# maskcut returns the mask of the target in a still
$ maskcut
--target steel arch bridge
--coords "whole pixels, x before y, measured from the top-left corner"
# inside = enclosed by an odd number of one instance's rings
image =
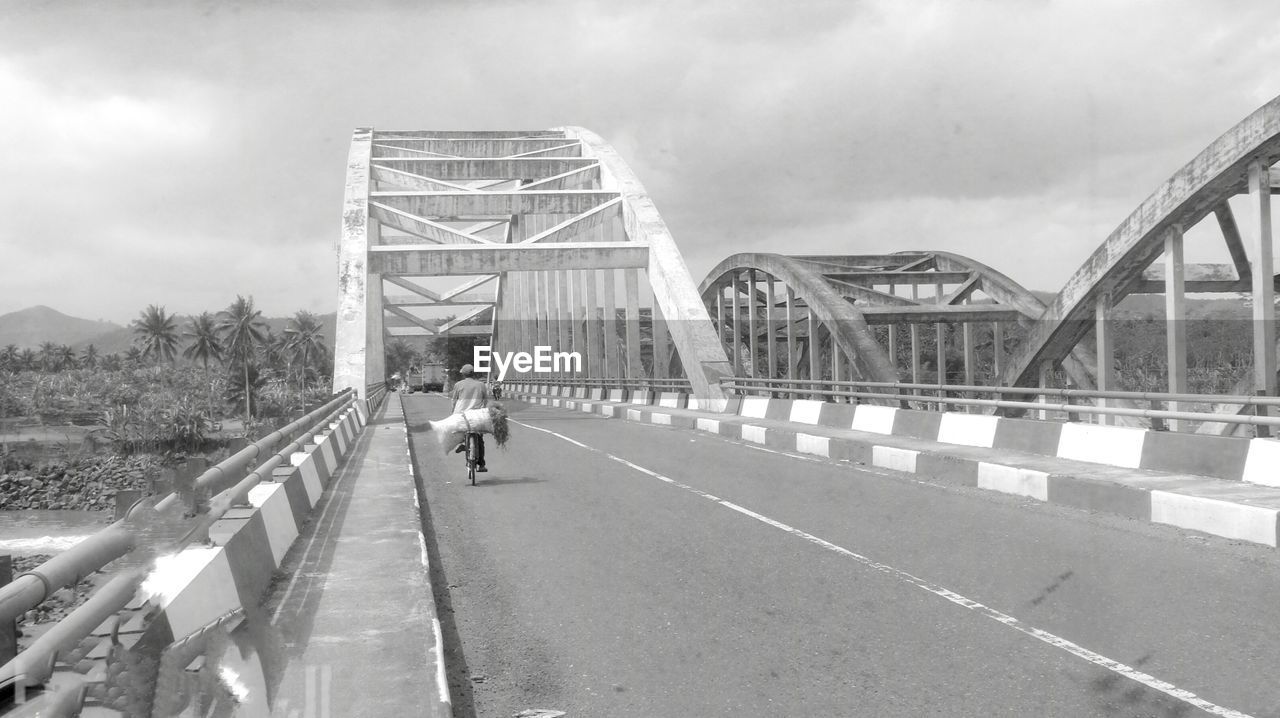
[[[1115,306],[1130,294],[1164,294],[1168,393],[1187,394],[1186,294],[1249,293],[1252,307],[1253,363],[1250,377],[1235,388],[1234,394],[1276,395],[1275,285],[1270,197],[1280,192],[1272,167],[1280,157],[1280,101],[1278,97],[1249,115],[1166,180],[1115,229],[1047,304],[1005,275],[972,259],[942,251],[907,251],[884,255],[784,256],[773,254],[738,254],[725,260],[702,281],[700,290],[731,357],[737,376],[937,382],[949,363],[941,348],[951,326],[961,327],[964,384],[974,385],[979,378],[993,386],[1042,386],[1057,366],[1080,388],[1115,390],[1113,319]],[[1211,216],[1230,264],[1189,264],[1184,261],[1185,233]],[[1003,328],[1015,322],[1023,335],[1008,355],[1004,354]],[[933,329],[933,357],[921,358],[921,331]],[[975,339],[975,326],[990,323],[992,329],[981,343]],[[1246,214],[1239,217],[1230,200],[1239,195]],[[977,378],[978,364],[994,369]],[[1232,413],[1242,407],[1227,405],[1216,409]],[[910,352],[900,351],[908,334]]]
[[[490,336],[493,351],[510,352],[546,345],[550,351],[576,352],[582,359],[582,375],[600,377],[662,376],[671,370],[687,379],[699,396],[722,398],[720,379],[728,375],[729,365],[686,266],[666,226],[640,182],[612,148],[589,130],[568,127],[546,131],[408,132],[356,129],[349,156],[339,256],[339,299],[334,376],[335,391],[352,386],[366,399],[380,395],[384,380],[384,342],[393,337],[470,333]],[[432,309],[454,314],[447,322],[425,316]],[[454,285],[430,286],[441,277]]]
[[[1236,393],[1277,394],[1271,195],[1280,191],[1271,168],[1280,157],[1280,97],[1244,118],[1166,180],[1119,225],[1047,303],[992,267],[948,251],[922,250],[851,256],[732,255],[695,287],[671,235],[636,177],[606,142],[582,128],[507,132],[355,132],[349,161],[340,256],[340,300],[334,388],[354,387],[362,393],[381,386],[383,340],[399,334],[490,333],[495,349],[507,351],[537,343],[583,353],[584,376],[608,379],[686,376],[697,394],[719,396],[718,380],[731,375],[936,382],[949,364],[961,365],[965,384],[1040,386],[1057,367],[1079,388],[1116,389],[1112,319],[1116,305],[1129,294],[1163,294],[1166,313],[1168,392],[1187,393],[1187,294],[1248,293],[1252,304],[1252,371]],[[1185,234],[1212,216],[1229,264],[1189,264],[1184,261]],[[415,309],[470,305],[450,322],[431,322]],[[431,289],[422,278],[453,275],[466,279],[451,288]],[[1005,353],[1004,329],[1016,323],[1020,340]],[[936,349],[960,343],[958,359]],[[410,293],[400,297],[383,294],[388,285]],[[961,333],[960,342],[946,341],[953,326]]]

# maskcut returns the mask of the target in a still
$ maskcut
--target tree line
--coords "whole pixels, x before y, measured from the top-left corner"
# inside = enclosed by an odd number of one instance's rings
[[[121,370],[140,367],[177,364],[178,356],[203,368],[207,381],[216,365],[226,372],[229,399],[243,406],[246,421],[254,415],[255,395],[271,377],[303,393],[322,386],[331,372],[331,360],[320,320],[312,313],[301,309],[292,316],[282,334],[275,334],[255,307],[252,297],[239,296],[225,309],[216,313],[203,312],[180,326],[178,317],[168,313],[163,305],[148,305],[130,325],[134,335],[132,346],[124,353],[102,354],[90,343],[78,354],[71,346],[46,341],[37,349],[20,349],[12,343],[0,350],[0,371],[54,373],[78,369]],[[213,413],[211,396],[209,414]]]

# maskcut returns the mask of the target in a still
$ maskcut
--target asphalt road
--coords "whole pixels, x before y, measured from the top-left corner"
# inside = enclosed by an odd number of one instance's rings
[[[433,434],[417,429],[410,434],[428,509],[433,578],[445,633],[456,716],[506,717],[534,708],[581,716],[1280,716],[1280,570],[1276,551],[1168,528],[840,463],[779,454],[708,435],[508,402],[517,425],[506,451],[489,446],[489,472],[475,488],[466,484],[461,456],[442,454]],[[411,394],[403,398],[411,427],[449,413],[444,398]]]

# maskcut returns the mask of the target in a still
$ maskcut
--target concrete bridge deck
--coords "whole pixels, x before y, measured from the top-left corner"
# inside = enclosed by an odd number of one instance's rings
[[[565,711],[568,716],[739,715],[1274,715],[1280,692],[1270,675],[1280,650],[1259,628],[1280,619],[1275,597],[1280,585],[1274,550],[1206,535],[833,460],[792,455],[717,436],[510,402],[517,423],[509,450],[489,453],[490,471],[475,488],[465,484],[460,460],[442,454],[430,433],[410,432],[426,499],[455,716],[509,716],[536,709]],[[404,398],[411,426],[448,413],[445,399],[415,394]]]

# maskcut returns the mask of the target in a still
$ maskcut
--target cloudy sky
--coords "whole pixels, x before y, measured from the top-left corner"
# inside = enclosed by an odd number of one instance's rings
[[[1280,16],[1270,2],[1233,3],[1230,13],[1209,2],[581,2],[498,0],[348,3],[7,2],[0,30],[0,314],[43,303],[73,315],[127,323],[151,302],[182,314],[224,308],[238,293],[252,295],[269,315],[334,310],[335,256],[346,155],[352,129],[527,129],[569,125],[587,126],[614,144],[649,189],[698,281],[717,261],[736,251],[851,253],[936,248],[972,255],[1036,289],[1055,290],[1114,227],[1169,174],[1254,109],[1280,93]]]

